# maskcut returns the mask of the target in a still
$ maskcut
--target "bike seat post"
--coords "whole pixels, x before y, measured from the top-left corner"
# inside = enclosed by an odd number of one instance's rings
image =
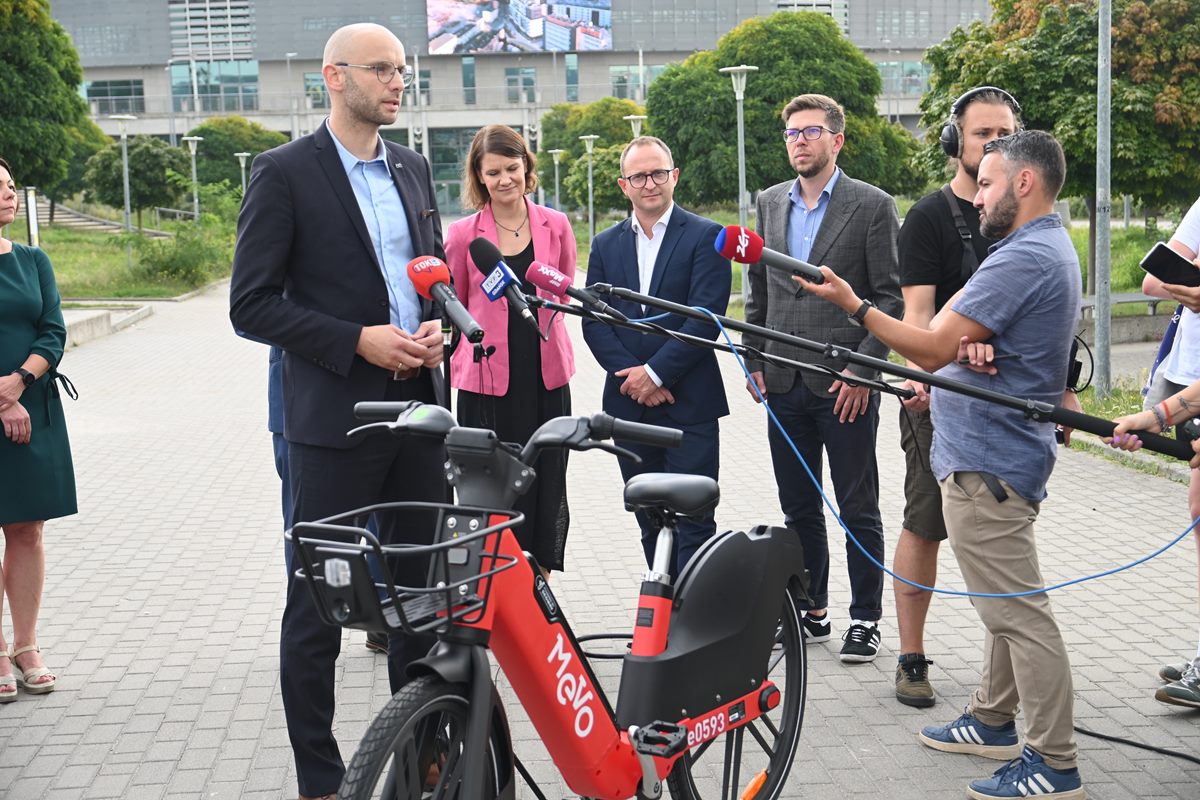
[[[675,522],[674,514],[667,512],[651,514],[662,523],[657,538],[652,567],[646,572],[641,587],[631,649],[631,655],[642,657],[659,655],[666,647],[674,590],[670,573],[670,561],[673,556],[673,546]]]
[[[670,575],[670,567],[673,556],[673,548],[675,524],[674,515],[669,512],[661,515],[661,525],[657,538],[651,568],[645,573],[644,580],[657,582],[669,586],[672,582]]]

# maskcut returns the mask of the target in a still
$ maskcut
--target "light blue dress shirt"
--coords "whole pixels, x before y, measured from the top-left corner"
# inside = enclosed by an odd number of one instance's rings
[[[412,334],[419,328],[422,315],[420,298],[407,273],[407,264],[416,257],[415,248],[401,196],[392,178],[387,161],[387,150],[380,137],[375,158],[369,161],[362,161],[349,152],[329,128],[330,134],[347,175],[374,247],[377,261],[388,287],[390,323]]]
[[[840,168],[836,168],[823,189],[814,208],[808,209],[802,197],[799,177],[789,189],[788,196],[791,202],[791,208],[787,236],[789,255],[803,261],[808,261],[813,244],[819,232],[834,187],[841,173]]]

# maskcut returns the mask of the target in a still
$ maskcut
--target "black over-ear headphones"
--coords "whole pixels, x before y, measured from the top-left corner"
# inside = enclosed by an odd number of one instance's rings
[[[950,157],[961,158],[963,144],[959,121],[960,116],[965,109],[974,99],[983,94],[990,93],[996,94],[1010,107],[1016,117],[1019,125],[1021,112],[1020,105],[1012,95],[1000,88],[991,86],[981,86],[969,90],[957,98],[952,104],[949,119],[943,128],[939,139],[944,153]]]

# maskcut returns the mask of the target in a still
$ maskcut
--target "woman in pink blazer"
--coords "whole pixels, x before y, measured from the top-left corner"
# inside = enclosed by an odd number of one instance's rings
[[[497,245],[506,263],[523,282],[523,291],[531,296],[536,290],[524,277],[533,260],[549,264],[573,280],[576,266],[576,244],[569,220],[563,213],[540,206],[525,197],[537,188],[536,160],[519,134],[505,125],[488,125],[476,133],[464,165],[463,203],[479,211],[448,226],[444,244],[457,295],[487,333],[480,346],[461,341],[451,360],[451,385],[458,390],[458,419],[463,425],[493,429],[501,440],[523,444],[545,420],[572,413],[568,383],[574,372],[573,350],[562,316],[542,309],[537,312],[540,326],[549,338],[545,342],[509,307],[504,297],[491,302],[481,287],[483,276],[470,257],[469,244],[480,236]],[[518,500],[516,507],[527,519],[515,532],[522,547],[534,555],[544,572],[562,570],[569,515],[566,497],[566,451],[544,451],[536,467],[538,477],[532,490]],[[549,299],[562,299],[536,289]],[[495,264],[479,265],[490,271]]]

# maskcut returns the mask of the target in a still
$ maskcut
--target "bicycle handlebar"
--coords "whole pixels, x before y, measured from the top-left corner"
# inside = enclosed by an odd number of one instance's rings
[[[355,403],[353,411],[355,418],[367,421],[392,421],[396,419],[403,413],[413,406],[416,401],[363,401]]]
[[[657,447],[679,447],[684,433],[677,429],[619,419],[603,413],[597,413],[590,418],[590,428],[593,435],[599,439],[622,439]]]

